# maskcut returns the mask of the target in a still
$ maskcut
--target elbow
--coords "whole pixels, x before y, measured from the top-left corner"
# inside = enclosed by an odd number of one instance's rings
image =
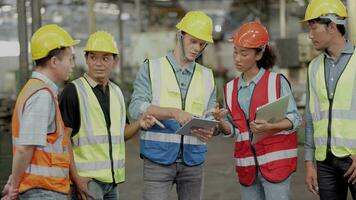
[[[32,153],[30,154],[32,154],[34,150],[35,146],[31,145],[26,146],[24,145],[18,145],[20,146],[16,146],[16,153],[19,154],[24,155]]]

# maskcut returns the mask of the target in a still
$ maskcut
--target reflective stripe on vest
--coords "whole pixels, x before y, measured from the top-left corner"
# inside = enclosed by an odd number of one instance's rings
[[[114,178],[116,183],[123,182],[125,178],[124,175],[125,152],[124,133],[126,114],[123,95],[119,87],[113,83],[109,81],[110,105],[110,122],[111,120],[110,130],[111,138],[109,138],[109,134],[106,125],[104,114],[98,101],[91,87],[85,78],[82,77],[73,81],[77,91],[80,109],[81,126],[77,134],[72,137],[73,149],[75,162],[79,175],[86,177],[88,177],[107,183],[113,182],[112,171],[114,171]],[[111,139],[113,160],[111,162],[110,148],[109,143]],[[113,162],[113,169],[110,163]]]
[[[312,115],[314,132],[314,140],[316,148],[315,152],[316,160],[320,161],[325,160],[326,156],[328,136],[328,129],[329,123],[331,123],[330,144],[331,150],[334,155],[338,157],[343,157],[356,153],[356,145],[353,144],[356,140],[356,135],[353,133],[356,128],[356,78],[356,70],[354,66],[356,65],[356,55],[354,52],[343,72],[337,82],[333,98],[332,108],[330,108],[326,84],[324,67],[324,54],[320,55],[311,62],[309,66],[309,83],[310,99],[309,103],[311,115]],[[329,108],[331,110],[332,124],[329,120]]]
[[[279,182],[285,179],[296,169],[297,151],[297,138],[295,130],[284,130],[273,134],[273,136],[265,138],[252,146],[250,142],[250,134],[248,125],[248,121],[238,102],[238,85],[239,77],[227,83],[224,88],[225,102],[234,123],[233,125],[238,129],[236,136],[235,147],[235,154],[236,170],[239,176],[240,183],[244,185],[250,185],[254,183],[257,174],[256,171],[256,164],[258,164],[258,168],[266,179],[272,182]],[[272,72],[266,71],[261,78],[255,87],[251,98],[249,116],[250,121],[254,120],[256,109],[260,106],[274,101],[280,97],[280,76]],[[282,165],[283,169],[276,170]],[[253,147],[255,151],[251,151]]]
[[[173,68],[166,57],[163,57],[159,59],[149,61],[149,71],[151,80],[152,98],[152,104],[162,107],[178,108],[197,116],[201,116],[207,109],[210,98],[214,90],[214,78],[211,70],[196,63],[190,83],[185,97],[182,96]],[[201,141],[194,136],[183,135],[178,135],[174,132],[170,133],[165,133],[158,129],[153,130],[141,131],[141,154],[152,161],[162,164],[170,164],[175,161],[180,148],[180,144],[183,140],[183,161],[188,165],[196,165],[203,162],[206,149],[205,143]],[[192,156],[191,148],[196,148],[195,155]],[[164,143],[172,143],[167,147]],[[151,146],[157,146],[157,148],[153,150]]]
[[[36,165],[30,164],[28,168],[26,169],[26,173],[30,173],[36,175],[42,176],[59,177],[67,177],[69,173],[69,169],[64,169],[56,167],[48,167]]]
[[[146,140],[162,142],[175,143],[179,143],[180,145],[181,139],[181,135],[175,134],[159,133],[157,132],[145,131],[143,132],[142,132],[141,136],[140,136],[142,140]],[[207,144],[203,142],[196,137],[187,135],[185,136],[184,137],[184,144],[200,145]]]
[[[18,144],[18,139],[20,131],[20,123],[27,100],[34,94],[40,90],[47,90],[50,94],[54,103],[56,111],[55,116],[55,123],[56,127],[55,132],[47,135],[47,142],[46,146],[39,146],[35,147],[30,163],[22,177],[19,188],[19,192],[24,192],[33,188],[39,188],[64,193],[69,193],[69,155],[67,151],[67,141],[64,137],[63,133],[64,127],[61,115],[59,109],[57,99],[47,84],[37,79],[30,79],[19,94],[15,107],[12,120],[12,127],[14,151],[16,154],[16,146],[22,144]]]

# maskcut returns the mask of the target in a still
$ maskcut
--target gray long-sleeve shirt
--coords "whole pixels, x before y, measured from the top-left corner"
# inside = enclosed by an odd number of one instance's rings
[[[325,77],[327,77],[326,82],[326,86],[328,90],[328,99],[332,99],[335,92],[337,81],[340,77],[346,66],[349,60],[354,52],[354,48],[351,42],[347,41],[346,45],[342,50],[340,55],[335,61],[327,52],[323,52],[325,59]],[[314,160],[315,147],[314,140],[314,131],[313,127],[312,118],[309,106],[309,99],[310,94],[309,85],[309,80],[307,80],[306,89],[306,100],[305,123],[305,145],[304,143],[305,151],[305,160]],[[314,81],[316,80],[311,80]]]

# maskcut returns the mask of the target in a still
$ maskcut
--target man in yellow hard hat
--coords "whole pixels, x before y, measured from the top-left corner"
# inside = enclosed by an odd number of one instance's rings
[[[140,149],[140,154],[144,161],[144,183],[143,200],[166,200],[174,183],[176,184],[178,199],[195,200],[202,198],[203,178],[203,164],[207,150],[206,141],[213,135],[213,129],[199,128],[183,134],[176,134],[177,129],[189,121],[194,116],[202,116],[207,111],[215,107],[216,93],[212,70],[194,62],[199,57],[208,43],[213,43],[212,34],[212,19],[202,11],[189,11],[177,25],[177,42],[174,50],[163,57],[146,61],[138,72],[134,85],[134,90],[129,108],[130,115],[136,119],[146,113],[155,117],[162,122],[163,126],[156,125],[151,128],[141,132]]]
[[[74,66],[72,46],[78,44],[79,40],[73,40],[71,36],[62,28],[54,24],[49,24],[38,29],[33,35],[31,41],[31,47],[32,59],[36,64],[31,77],[19,94],[15,107],[12,120],[12,129],[14,153],[12,169],[11,184],[4,199],[16,199],[19,192],[19,199],[66,199],[69,192],[69,155],[67,149],[67,142],[64,132],[64,128],[58,105],[57,98],[58,88],[55,83],[56,81],[67,80]]]
[[[84,49],[86,62],[88,66],[88,71],[81,77],[66,86],[61,96],[60,105],[64,123],[69,133],[71,142],[69,146],[69,151],[72,155],[72,163],[70,169],[71,178],[75,186],[72,195],[72,199],[113,199],[118,199],[118,191],[117,184],[125,181],[125,140],[131,137],[142,127],[147,128],[153,124],[153,118],[148,116],[127,126],[126,121],[126,115],[124,98],[118,85],[109,80],[113,68],[118,64],[119,58],[117,45],[112,35],[107,32],[101,31],[97,31],[90,36]]]
[[[348,187],[354,200],[356,197],[356,135],[354,132],[356,129],[356,54],[353,46],[351,42],[345,39],[347,12],[343,3],[339,0],[312,0],[309,4],[306,11],[304,21],[308,24],[309,30],[309,36],[315,48],[323,52],[311,61],[308,71],[306,111],[305,146],[306,183],[309,190],[316,195],[320,195],[320,199],[347,199]],[[315,158],[316,162],[316,170],[313,162]]]

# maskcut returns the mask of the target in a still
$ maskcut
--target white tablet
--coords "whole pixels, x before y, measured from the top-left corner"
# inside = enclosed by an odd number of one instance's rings
[[[198,118],[193,117],[195,118],[193,118],[183,126],[179,129],[177,130],[176,134],[186,135],[190,135],[191,133],[191,129],[198,128],[202,128],[207,129],[216,127],[217,124],[218,126],[218,121],[214,120]]]
[[[285,118],[286,112],[288,107],[289,101],[290,96],[288,95],[280,98],[275,101],[272,102],[264,105],[256,109],[256,116],[255,120],[264,120],[270,123],[273,123],[281,120]]]

